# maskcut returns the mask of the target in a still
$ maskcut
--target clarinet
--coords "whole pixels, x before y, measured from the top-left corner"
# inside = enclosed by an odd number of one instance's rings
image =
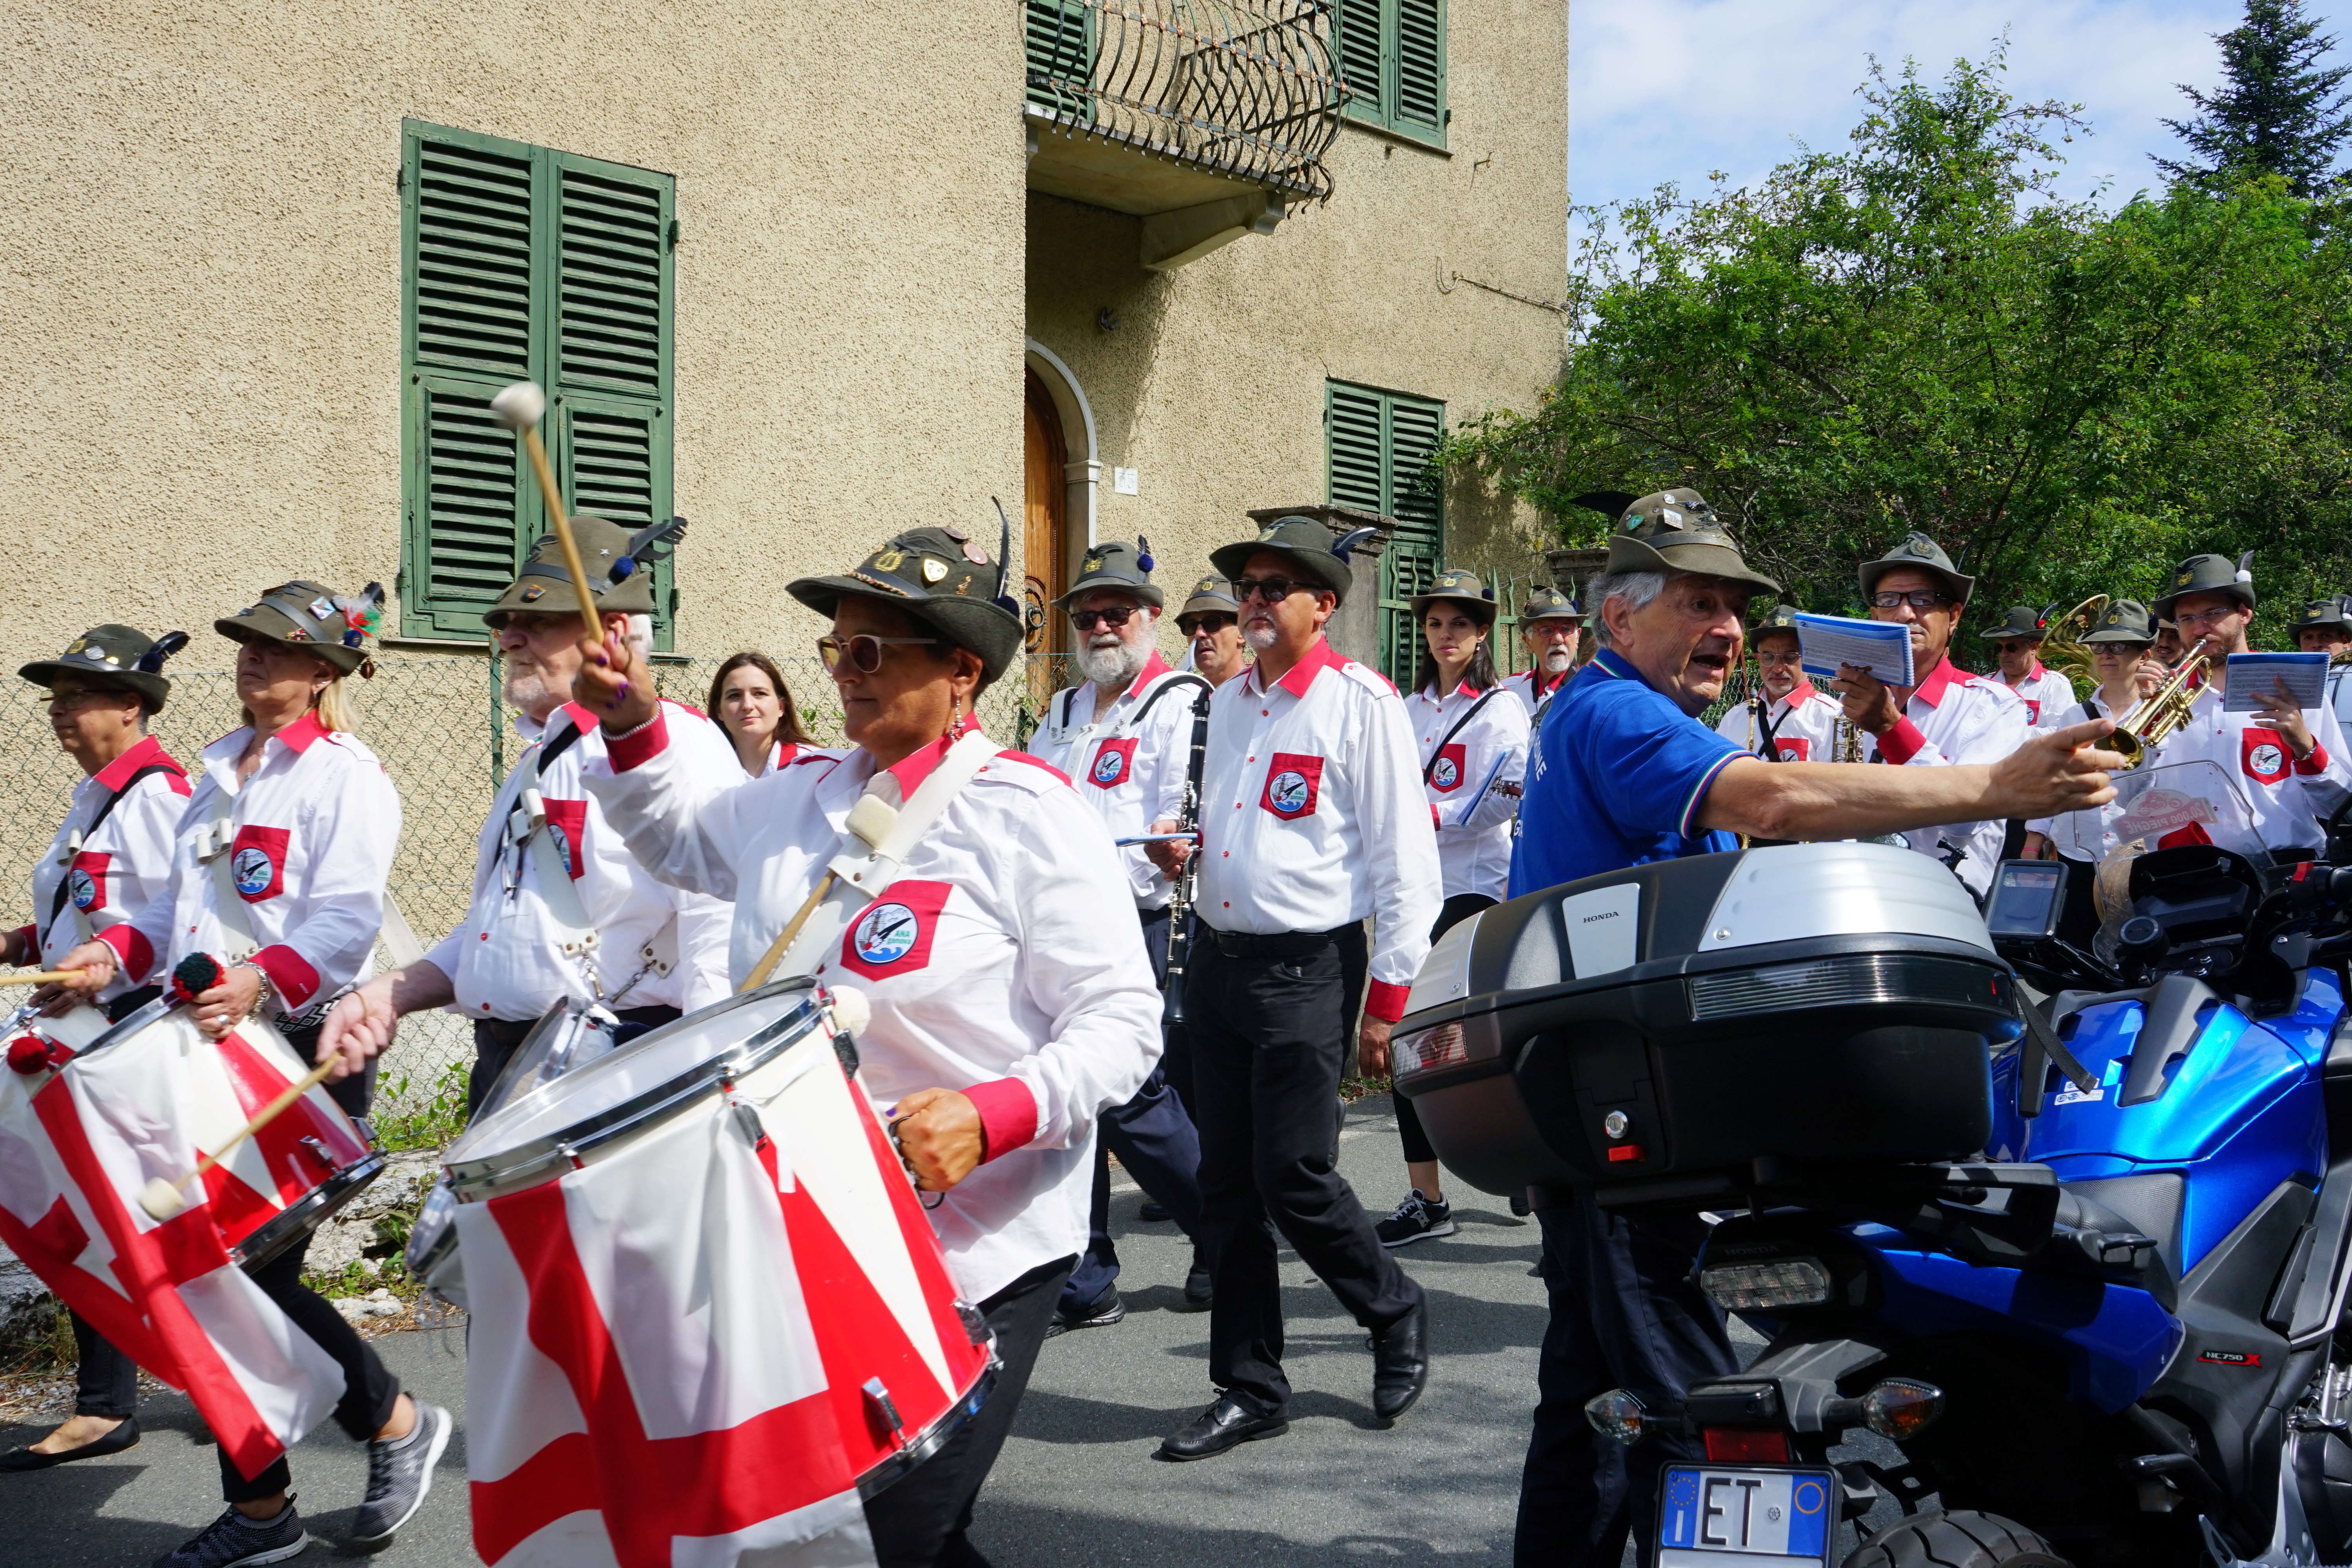
[[[1193,899],[1200,860],[1197,838],[1213,687],[1205,679],[1187,671],[1165,682],[1145,704],[1135,720],[1138,727],[1160,698],[1181,683],[1197,686],[1198,691],[1192,704],[1192,724],[1185,784],[1177,832],[1195,837],[1193,851],[1171,883],[1163,997],[1163,1024],[1179,1025],[1184,1023],[1183,981],[1191,943],[1190,909]]]

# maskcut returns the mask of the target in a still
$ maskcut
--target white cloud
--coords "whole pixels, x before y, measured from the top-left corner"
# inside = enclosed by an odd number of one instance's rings
[[[1892,70],[1911,56],[1929,79],[1939,79],[1956,56],[1983,60],[2005,28],[2010,37],[2008,87],[2017,99],[2079,101],[2094,133],[2067,144],[2062,189],[2083,195],[2105,181],[2114,200],[2161,184],[2148,153],[2177,157],[2180,145],[2161,122],[2188,110],[2175,83],[2218,86],[2220,57],[2211,37],[2242,19],[2235,0],[1571,0],[1570,195],[1580,205],[1639,195],[1669,179],[1696,193],[1717,168],[1743,184],[1793,153],[1798,139],[1823,151],[1839,150],[1863,109],[1854,94],[1874,53]],[[2328,31],[2352,33],[2337,20],[2338,5],[2321,1],[2306,8]],[[2338,53],[2352,59],[2352,37]]]

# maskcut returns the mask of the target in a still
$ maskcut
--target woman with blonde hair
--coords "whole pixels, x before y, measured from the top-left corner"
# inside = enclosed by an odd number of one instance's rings
[[[247,724],[204,749],[198,779],[180,823],[166,885],[135,915],[74,950],[58,967],[80,973],[73,988],[96,993],[118,977],[159,982],[191,954],[208,953],[227,966],[218,982],[194,997],[193,1018],[206,1036],[218,1039],[251,1016],[264,1015],[305,1058],[314,1051],[327,1006],[363,975],[383,917],[384,890],[401,825],[401,804],[377,756],[356,737],[348,677],[373,673],[365,642],[381,614],[382,589],[346,598],[314,582],[292,581],[268,590],[254,605],[215,622],[215,630],[239,644],[235,679]],[[452,1428],[448,1412],[413,1400],[332,1306],[300,1282],[307,1237],[251,1275],[256,1284],[345,1371],[346,1387],[334,1418],[369,1450],[369,1485],[352,1527],[352,1544],[381,1545],[416,1510]],[[209,1528],[159,1562],[157,1568],[216,1568],[289,1558],[310,1540],[289,1495],[289,1471],[283,1457],[250,1479],[236,1470],[224,1444],[219,1450],[226,1510]],[[348,1112],[365,1113],[373,1074],[331,1086]]]

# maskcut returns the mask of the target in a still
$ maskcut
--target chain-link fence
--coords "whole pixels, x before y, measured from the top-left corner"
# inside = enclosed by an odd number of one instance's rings
[[[378,754],[401,796],[404,824],[389,887],[420,941],[429,947],[461,921],[469,900],[480,832],[498,787],[526,745],[513,726],[517,710],[501,698],[501,662],[495,657],[412,658],[380,655],[373,679],[354,682],[360,738]],[[0,820],[0,923],[18,925],[30,918],[31,871],[47,849],[82,773],[53,739],[43,689],[21,680],[0,686],[0,786],[16,804]],[[381,1076],[379,1110],[396,1114],[434,1093],[451,1067],[471,1059],[469,1021],[441,1012],[404,1020],[398,1046]],[[202,748],[244,723],[230,671],[177,670],[168,705],[153,722],[153,731],[175,758],[194,770]],[[803,726],[819,745],[844,744],[836,690],[817,658],[776,658]],[[656,681],[663,696],[702,709],[721,658],[659,656]],[[1016,669],[982,699],[982,718],[992,733],[1012,741],[1022,675]]]

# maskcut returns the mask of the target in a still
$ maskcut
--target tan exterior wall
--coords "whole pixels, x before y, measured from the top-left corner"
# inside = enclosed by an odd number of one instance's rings
[[[0,221],[0,376],[10,388],[10,439],[0,447],[0,526],[13,565],[0,579],[0,669],[58,650],[82,627],[106,619],[198,632],[182,668],[226,668],[229,644],[200,628],[287,575],[392,584],[400,546],[401,125],[404,116],[673,173],[679,195],[675,495],[695,529],[682,563],[678,648],[706,653],[748,643],[805,653],[817,625],[778,590],[784,576],[851,559],[904,520],[950,518],[979,531],[992,493],[1014,497],[1021,487],[1024,197],[1020,38],[1006,0],[877,0],[845,27],[840,6],[793,0],[697,7],[646,0],[215,1],[196,7],[91,0],[63,5],[19,3],[5,7],[13,68],[0,83],[0,146],[11,175]]]
[[[1325,500],[1324,382],[1333,378],[1444,401],[1449,426],[1491,407],[1528,407],[1558,369],[1564,331],[1558,313],[1451,279],[1454,272],[1538,300],[1559,300],[1566,275],[1567,11],[1558,0],[1451,0],[1448,149],[1442,152],[1349,123],[1327,157],[1336,185],[1328,204],[1298,208],[1269,237],[1246,236],[1172,273],[1148,272],[1139,263],[1142,220],[1032,192],[1028,203],[1028,334],[1068,365],[1093,409],[1102,470],[1095,527],[1101,539],[1150,535],[1171,594],[1206,573],[1208,551],[1250,534],[1247,508]],[[1535,514],[1458,479],[1445,494],[1445,542],[1453,563],[1536,570]],[[1138,495],[1114,494],[1113,467],[1138,469]],[[1163,620],[1163,644],[1173,653],[1181,640]],[[1107,306],[1118,321],[1108,333],[1096,323]]]

